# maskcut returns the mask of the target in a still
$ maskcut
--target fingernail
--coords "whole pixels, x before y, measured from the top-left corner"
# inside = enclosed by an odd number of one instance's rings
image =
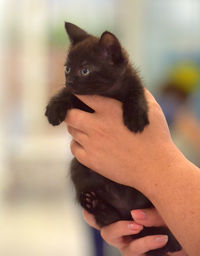
[[[155,239],[156,242],[160,244],[164,244],[168,242],[168,236],[167,235],[163,235],[161,236],[157,236]]]
[[[145,212],[144,212],[141,210],[134,210],[130,212],[132,213],[131,214],[133,218],[134,219],[138,219],[142,220],[146,218],[146,216]]]
[[[135,223],[129,223],[128,225],[128,229],[133,230],[142,230],[143,228],[143,226]]]

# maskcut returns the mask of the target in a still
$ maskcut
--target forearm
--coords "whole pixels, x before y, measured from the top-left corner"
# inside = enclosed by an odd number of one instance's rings
[[[148,171],[148,176],[145,182],[143,177],[143,184],[138,181],[138,187],[153,203],[171,230],[190,256],[195,256],[199,255],[200,247],[200,231],[199,233],[200,225],[200,173],[199,169],[186,159],[174,145],[169,145],[168,153],[161,151],[158,162],[151,168]]]

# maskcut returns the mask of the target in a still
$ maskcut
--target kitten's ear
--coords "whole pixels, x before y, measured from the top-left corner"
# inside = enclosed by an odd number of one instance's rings
[[[87,37],[89,36],[89,34],[77,26],[71,23],[67,22],[65,22],[65,29],[69,37],[71,42],[73,45],[83,40]]]
[[[124,58],[123,58],[121,46],[117,38],[111,33],[107,31],[105,31],[101,36],[99,43],[103,57],[107,58],[107,59],[115,64],[120,64],[122,61],[123,63]]]

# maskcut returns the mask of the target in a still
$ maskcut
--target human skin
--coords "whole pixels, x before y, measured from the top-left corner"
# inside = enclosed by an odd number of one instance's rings
[[[96,224],[94,216],[85,210],[83,211],[83,215],[86,222],[91,226],[99,230],[103,239],[109,244],[115,247],[120,251],[123,256],[144,256],[147,251],[154,250],[164,246],[167,242],[164,236],[149,236],[134,240],[127,240],[125,236],[139,233],[142,230],[143,226],[149,227],[154,226],[164,226],[165,224],[163,220],[154,207],[150,209],[134,210],[130,212],[134,218],[134,221],[119,221],[105,227],[101,228]],[[169,253],[168,256],[186,256],[185,252],[182,250],[175,253]]]
[[[132,133],[123,123],[121,103],[116,100],[99,96],[77,96],[95,111],[94,113],[87,113],[77,109],[73,109],[68,111],[66,119],[68,130],[74,139],[71,144],[71,150],[74,155],[83,165],[87,166],[102,175],[114,181],[136,188],[149,198],[157,209],[167,225],[186,251],[191,256],[199,255],[200,247],[200,172],[198,168],[185,158],[172,141],[167,124],[162,111],[152,95],[147,91],[145,91],[149,107],[149,115],[150,125],[147,126],[142,133]]]

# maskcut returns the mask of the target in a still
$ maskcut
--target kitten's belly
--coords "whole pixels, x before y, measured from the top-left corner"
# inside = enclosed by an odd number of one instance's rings
[[[111,181],[98,174],[93,171],[82,165],[75,159],[72,162],[71,171],[72,179],[76,188],[77,198],[81,205],[88,211],[92,213],[95,217],[96,223],[101,227],[106,226],[117,221],[122,220],[133,220],[129,212],[133,209],[139,209],[153,207],[150,201],[142,194],[138,191],[134,189]],[[169,251],[173,252],[181,250],[181,246],[170,231],[165,227],[145,227],[139,234],[130,236],[133,239],[137,239],[141,237],[152,235],[163,234],[168,235],[169,239],[165,247],[147,252],[147,256],[164,256]]]
[[[86,167],[81,164],[75,159],[73,159],[71,167],[71,172],[72,180],[76,188],[77,198],[80,204],[87,210],[88,210],[100,219],[105,219],[105,211],[110,215],[109,221],[107,218],[107,225],[115,221],[122,219],[126,220],[131,218],[130,211],[134,209],[139,209],[152,207],[151,202],[142,194],[138,191],[132,188],[119,184],[108,179],[98,174]],[[90,208],[87,208],[88,202],[89,200],[93,200],[95,202],[91,202]],[[95,206],[95,209],[92,208]]]
[[[100,196],[104,198],[104,200],[119,212],[121,219],[129,219],[131,218],[130,211],[134,209],[137,209],[148,208],[152,207],[152,203],[142,194],[138,191],[132,188],[113,182],[108,182],[110,183],[105,184],[103,190],[100,194]]]

